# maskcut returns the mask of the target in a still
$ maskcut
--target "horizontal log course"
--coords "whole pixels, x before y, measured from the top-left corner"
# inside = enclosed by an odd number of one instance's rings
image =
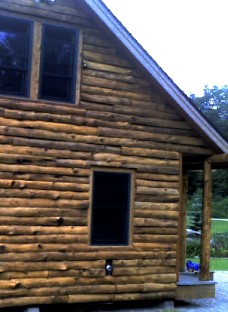
[[[136,259],[132,260],[114,260],[113,262],[113,266],[114,268],[119,267],[152,267],[157,266],[155,267],[166,266],[175,266],[176,262],[176,260],[174,259]],[[158,274],[157,277],[161,275],[159,274]],[[131,283],[130,281],[129,283]]]
[[[164,235],[152,234],[154,235],[146,234],[135,234],[134,237],[134,242],[139,243],[175,243],[177,242],[177,235],[163,234]]]
[[[15,298],[0,299],[0,307],[2,308],[6,307],[23,306],[29,306],[45,304],[64,303],[68,303],[69,301],[68,297],[66,296],[59,297],[54,296],[32,297],[25,297],[24,296]]]
[[[149,293],[153,292],[170,291],[174,291],[176,288],[176,284],[174,283],[165,284],[153,283],[146,283],[144,284],[134,284],[120,285],[116,285],[116,293],[138,293]]]
[[[78,284],[78,280],[77,276],[75,277],[62,277],[42,278],[31,278],[16,280],[7,281],[5,280],[1,283],[0,288],[1,289],[10,289],[14,290],[19,287],[24,288],[28,288],[26,289],[32,288],[53,287],[66,287],[75,286]],[[105,276],[105,271],[103,268],[103,276],[102,275],[100,271],[100,278]]]
[[[148,149],[127,147],[123,146],[121,150],[121,151],[123,155],[133,156],[140,156],[144,157],[157,158],[166,160],[171,159],[178,160],[179,162],[179,153],[171,151],[165,151],[152,149]]]
[[[136,176],[137,179],[153,181],[161,181],[178,182],[179,184],[179,176],[176,172],[176,174],[165,174],[153,173],[149,172],[145,173],[138,172]]]
[[[139,186],[137,187],[136,188],[136,192],[137,194],[148,195],[172,195],[177,196],[179,195],[179,191],[177,189],[167,188],[155,188],[144,186]]]
[[[109,105],[121,105],[132,106],[134,102],[138,102],[139,106],[141,101],[144,104],[145,102],[139,100],[139,99],[130,98],[122,97],[107,95],[99,94],[99,95],[91,93],[87,93],[85,89],[84,93],[82,90],[81,95],[81,100],[84,102],[91,102],[104,104]],[[114,109],[114,112],[118,113],[122,113],[124,114],[126,112],[120,111],[116,111],[116,109]]]
[[[161,126],[155,120],[154,126],[150,125],[145,125],[135,124],[131,124],[130,130],[134,131],[138,131],[152,133],[163,134],[165,135],[182,136],[194,138],[193,132],[189,130],[174,128],[173,125],[167,126],[169,125],[165,126],[167,127]],[[158,112],[158,115],[162,114],[160,113],[162,112]],[[168,123],[167,120],[166,123]]]
[[[38,218],[44,216],[48,218],[48,217],[63,218],[71,218],[69,217],[76,218],[86,218],[87,216],[87,209],[71,209],[61,208],[61,212],[59,208],[47,208],[41,207],[43,208],[29,207],[31,208],[23,207],[8,207],[6,208],[0,208],[0,216],[3,217],[9,216],[10,217],[25,217]]]
[[[150,114],[149,113],[149,108],[147,113],[145,110],[144,115],[141,111],[141,115],[138,111],[138,116],[134,116],[133,120],[133,124],[137,125],[153,127],[169,128],[171,129],[170,131],[172,135],[172,129],[180,130],[187,130],[186,133],[190,134],[191,132],[193,139],[189,139],[190,142],[196,141],[200,142],[200,139],[196,137],[194,139],[194,135],[190,127],[183,121],[177,118],[174,114],[168,113],[158,112],[154,114],[149,119]],[[118,108],[118,111],[115,105],[115,111],[119,113],[125,113],[127,114],[129,109],[128,107],[124,108]],[[137,114],[137,110],[135,113]],[[201,143],[202,145],[202,141],[201,139]],[[182,132],[185,133],[184,131]]]
[[[12,102],[12,98],[7,99],[5,96],[4,98],[0,98],[0,103],[2,108],[3,107],[6,109],[11,109],[17,111],[27,111],[31,114],[33,113],[31,112],[38,113],[36,112],[51,114],[57,114],[69,116],[69,114],[73,116],[80,117],[78,116],[82,117],[85,116],[86,110],[77,107],[72,105],[70,106],[66,106],[52,103],[46,104],[48,103],[39,102],[38,106],[36,101],[32,102],[33,101],[24,99],[22,100],[13,100]]]
[[[40,271],[57,271],[80,270],[88,270],[92,268],[92,270],[99,268],[104,271],[105,260],[98,260],[96,261],[86,261],[56,262],[58,261],[52,262],[48,261],[44,262],[17,262],[19,261],[11,262],[0,262],[1,267],[0,268],[0,273],[7,272],[17,272]],[[137,270],[143,268],[147,268],[145,272],[147,272],[151,270],[151,274],[155,273],[154,268],[174,267],[175,265],[175,260],[167,260],[159,261],[151,260],[150,263],[148,259],[143,261],[137,261],[134,266],[134,262],[132,260],[132,264],[129,265],[129,261],[127,262],[123,262],[118,265],[117,261],[114,262],[114,270],[118,272],[118,268],[124,267],[131,268],[133,270]]]
[[[177,228],[178,224],[177,220],[171,220],[164,218],[165,219],[151,218],[134,218],[134,225],[140,227],[144,226],[153,227],[166,227]]]
[[[146,87],[150,87],[150,84],[144,79],[130,75],[128,75],[120,73],[114,73],[98,70],[100,71],[86,68],[86,70],[83,70],[82,80],[84,84],[89,83],[96,83],[96,79],[99,78],[104,80],[110,85],[114,88],[115,86],[119,88],[119,89],[128,90],[129,87],[131,92],[132,90],[132,86],[138,86],[141,88]],[[117,86],[116,82],[120,82]],[[94,50],[94,47],[90,48],[92,49],[93,48]],[[104,48],[99,48],[102,49]]]
[[[58,200],[59,199],[80,200],[88,200],[89,196],[89,192],[81,192],[61,191],[44,190],[28,189],[14,189],[10,188],[12,189],[0,189],[0,198],[5,197],[26,198],[42,198]]]
[[[151,89],[149,85],[145,83],[143,87],[139,84],[139,85],[134,83],[134,84],[127,83],[116,80],[111,80],[109,75],[113,76],[116,74],[108,74],[104,75],[108,78],[103,78],[90,76],[88,75],[88,71],[85,71],[83,75],[82,80],[83,85],[86,85],[91,86],[104,88],[112,90],[118,90],[132,92],[138,92],[143,94],[143,90],[145,94],[151,94]],[[136,78],[131,77],[135,80],[138,78]]]
[[[133,215],[137,218],[150,218],[165,219],[174,220],[178,220],[178,211],[173,211],[159,210],[155,210],[151,209],[151,210],[146,209],[148,210],[135,209],[135,214]]]
[[[44,271],[48,270],[52,271],[57,271],[78,270],[85,270],[94,269],[98,268],[103,270],[104,272],[105,261],[103,260],[98,260],[96,261],[81,261],[55,262],[18,262],[19,261],[5,263],[7,262],[0,262],[0,272],[15,271],[20,271],[24,272],[29,271]]]
[[[112,129],[104,128],[100,127],[98,132],[99,136],[118,137],[127,137],[136,139],[141,140],[152,140],[156,142],[167,142],[175,144],[179,144],[195,146],[201,146],[201,147],[205,146],[205,145],[201,139],[195,138],[190,138],[185,136],[169,135],[165,134],[151,133],[140,131],[130,131],[126,133],[126,131],[120,129],[116,129],[114,133]]]
[[[110,47],[97,46],[96,44],[96,46],[92,44],[83,42],[82,45],[82,51],[94,52],[96,53],[108,55],[116,57],[118,57],[118,53],[114,46],[111,47],[109,46]],[[86,73],[88,72],[88,68],[86,71],[85,70],[83,72],[83,77],[85,74],[85,71]],[[97,34],[94,35],[97,37]],[[99,33],[98,36],[99,38]],[[94,72],[93,70],[92,72]],[[91,76],[93,76],[92,74]],[[87,32],[88,34],[88,31]]]
[[[115,270],[113,270],[113,276],[123,276],[142,275],[150,275],[156,273],[156,274],[161,273],[161,274],[170,273],[172,274],[175,273],[175,267],[132,267],[128,268],[115,268]]]
[[[36,289],[22,289],[11,291],[10,290],[6,291],[2,291],[0,297],[2,298],[12,296],[13,291],[15,293],[15,297],[20,296],[28,296],[26,297],[34,296],[38,296],[36,297],[47,295],[51,296],[52,295],[56,295],[58,296],[72,294],[102,294],[106,293],[107,294],[114,294],[115,292],[120,293],[133,292],[131,293],[140,292],[149,292],[169,290],[174,290],[177,286],[173,283],[168,284],[148,283],[143,284],[138,284],[118,285],[109,285],[87,286],[74,286],[62,288],[63,287],[54,287],[50,288],[48,287],[44,287]]]
[[[60,234],[57,234],[53,235],[31,235],[29,236],[27,235],[1,236],[0,237],[1,244],[16,244],[37,243],[45,243],[49,244],[54,243],[52,244],[58,243],[58,244],[62,243],[64,244],[73,243],[77,243],[81,244],[89,242],[88,241],[88,235],[79,235],[79,236],[67,234],[64,235]]]
[[[80,107],[81,107],[86,110],[86,113],[89,114],[88,112],[89,110],[95,112],[99,113],[102,112],[113,112],[114,108],[114,106],[109,104],[110,103],[95,103],[95,101],[91,107],[91,102],[87,101],[83,101],[82,98],[80,102]],[[93,118],[92,115],[91,117]],[[100,117],[99,119],[101,119]]]
[[[172,243],[162,242],[163,243],[157,242],[153,243],[149,242],[134,242],[133,245],[133,247],[143,250],[155,250],[160,251],[158,250],[165,251],[171,251],[171,250],[175,251],[177,248],[176,243]]]
[[[177,235],[177,230],[176,228],[168,227],[163,228],[157,227],[148,227],[142,226],[140,227],[136,226],[138,227],[134,227],[134,233],[135,235],[140,234],[155,234],[162,235],[166,234],[171,235]]]
[[[71,277],[73,276],[75,280],[77,280],[76,284],[79,285],[78,281],[79,279],[83,279],[85,281],[80,283],[83,285],[89,285],[88,280],[90,278],[94,278],[99,279],[100,277],[104,277],[106,273],[105,272],[104,268],[97,268],[93,269],[89,268],[91,269],[87,269],[65,270],[60,271],[62,270],[36,271],[27,271],[29,272],[24,271],[20,272],[21,271],[16,271],[5,272],[1,273],[1,278],[6,281],[7,280],[11,280],[15,278],[18,279],[25,279],[30,278],[28,279],[41,278],[64,278]],[[99,283],[98,279],[94,284],[99,284]]]
[[[144,202],[135,202],[135,209],[143,211],[143,210],[147,210],[151,211],[152,210],[156,211],[157,210],[161,211],[161,210],[166,212],[167,214],[167,211],[177,211],[179,208],[179,204],[177,203],[162,203]],[[163,213],[162,211],[161,213]]]
[[[151,283],[174,283],[176,280],[176,275],[172,273],[166,273],[164,274],[160,273],[156,274],[151,273],[153,274],[143,275],[136,275],[128,276],[130,275],[124,276],[115,276],[115,279],[116,283],[120,285],[123,284],[127,285],[128,284],[132,284]]]
[[[66,125],[65,129],[69,129],[69,125],[73,125],[72,130],[74,130],[74,126],[78,126],[75,128],[77,131],[77,127],[85,125],[85,112],[83,112],[83,116],[77,116],[69,114],[69,115],[43,112],[38,112],[10,109],[4,108],[3,113],[4,118],[13,119],[15,119],[28,122],[29,121],[40,121],[47,122],[47,125],[50,125],[50,123],[55,124],[56,122],[58,130],[58,126],[63,127],[64,127],[65,123]]]
[[[59,182],[53,182],[35,181],[19,180],[15,179],[11,180],[6,179],[2,181],[0,176],[0,188],[5,189],[19,189],[23,190],[26,189],[33,190],[31,189],[40,190],[49,190],[68,191],[79,192],[88,193],[89,189],[89,184],[82,184],[84,183],[78,184],[73,183],[65,182],[67,183]]]
[[[125,68],[129,69],[128,68],[132,69],[132,65],[125,59],[118,56],[108,55],[106,55],[102,53],[100,53],[89,51],[84,50],[83,53],[83,62],[87,63],[87,61],[98,63],[106,64],[108,65],[121,67]]]
[[[27,251],[24,252],[22,251],[17,254],[17,259],[21,261],[29,262],[44,261],[86,261],[86,260],[90,261],[106,259],[134,260],[135,259],[174,259],[176,255],[176,251],[144,251],[140,249],[136,249],[128,251],[124,251],[120,249],[116,250],[108,251],[102,250],[98,250],[91,247],[81,249],[76,251],[77,253],[71,250],[68,251],[64,248],[60,250],[54,251],[48,250],[44,251],[40,248],[39,250]],[[14,252],[8,251],[3,247],[1,248],[0,259],[2,261],[13,261],[14,257],[13,258]]]
[[[115,300],[118,301],[125,301],[140,300],[163,299],[171,298],[175,298],[176,295],[176,291],[165,291],[163,292],[159,292],[141,293],[132,293],[116,294],[115,296]]]
[[[95,27],[93,28],[86,28],[83,33],[83,47],[85,43],[86,44],[89,44],[95,47],[95,49],[97,45],[99,49],[101,47],[105,48],[110,49],[115,49],[115,46],[113,42],[109,40],[106,39],[108,38]]]
[[[14,181],[19,181],[24,180],[22,181],[40,182],[59,183],[57,182],[64,183],[73,183],[74,185],[87,184],[88,186],[89,182],[90,176],[75,176],[55,175],[38,173],[38,174],[34,173],[30,173],[12,172],[6,172],[2,171],[1,173],[0,171],[0,179],[4,180],[5,179],[10,179]]]
[[[83,71],[87,71],[87,69],[92,70],[100,71],[105,72],[117,74],[128,75],[136,77],[140,76],[137,71],[131,68],[122,67],[108,64],[104,64],[99,62],[96,62],[84,59],[83,62]],[[83,77],[83,72],[82,75]]]
[[[62,207],[66,208],[83,209],[87,209],[89,205],[89,201],[87,200],[73,200],[59,199],[53,200],[55,199],[29,198],[31,199],[23,198],[2,198],[1,201],[1,207],[35,207],[62,208]]]
[[[81,167],[87,168],[89,165],[89,161],[76,159],[77,160],[67,159],[62,159],[51,157],[46,157],[26,155],[10,154],[0,153],[0,159],[1,163],[6,164],[13,164],[24,165],[22,164],[29,165],[35,165],[51,167],[58,167],[79,168],[83,168]]]
[[[12,118],[1,118],[0,116],[0,126],[13,127],[26,128],[28,132],[28,129],[37,129],[55,132],[57,132],[61,135],[61,132],[71,134],[80,134],[93,135],[97,135],[97,128],[93,127],[88,127],[80,125],[66,124],[67,123],[62,124],[55,122],[51,122],[35,120],[22,120],[24,121],[14,119]]]
[[[33,296],[61,296],[79,294],[114,294],[115,292],[115,285],[99,285],[95,286],[93,285],[91,286],[81,286],[59,287],[45,287],[33,289],[23,289],[13,290],[15,291],[10,290],[2,291],[1,295],[0,296],[1,298],[5,298],[10,297],[14,295],[16,297],[24,296],[28,297]]]
[[[93,159],[97,161],[105,161],[109,162],[113,161],[117,161],[128,164],[138,164],[146,166],[148,165],[165,166],[173,166],[178,167],[178,161],[172,160],[167,160],[152,158],[146,158],[134,156],[133,157],[129,156],[125,156],[107,153],[97,153],[93,155]]]
[[[66,226],[56,227],[54,226],[50,227],[44,226],[46,227],[40,226],[21,226],[15,225],[17,226],[12,226],[0,225],[0,235],[10,235],[8,236],[15,235],[44,235],[51,234],[56,235],[60,234],[64,235],[68,234],[73,235],[84,235],[88,233],[88,227],[86,226]]]
[[[18,173],[16,172],[25,173],[46,174],[70,176],[76,176],[74,175],[81,176],[89,176],[90,172],[90,170],[89,169],[85,169],[72,167],[73,168],[55,167],[51,167],[35,165],[28,165],[24,164],[20,165],[8,164],[0,164],[0,169],[3,173],[3,171],[9,172],[13,172]]]
[[[34,225],[41,226],[61,226],[63,225],[68,226],[87,226],[88,220],[87,221],[87,216],[85,217],[79,217],[75,218],[72,216],[68,217],[62,216],[59,212],[58,216],[50,217],[36,217],[34,220],[34,217],[22,217],[18,218],[18,217],[5,216],[1,216],[1,222],[7,225],[32,226],[36,226]]]
[[[136,186],[141,187],[159,188],[163,188],[178,189],[179,188],[179,184],[176,182],[158,181],[145,180],[141,179],[137,179],[136,182]]]
[[[141,99],[145,101],[153,101],[154,99],[153,95],[149,94],[142,94],[144,93],[126,91],[111,89],[104,88],[91,86],[85,85],[87,86],[82,85],[81,89],[84,94],[91,94],[97,96],[102,95],[100,96],[105,96],[116,97],[117,99],[122,98],[137,100],[141,100]]]
[[[179,199],[179,196],[177,195],[168,195],[164,194],[160,195],[137,195],[136,193],[135,198],[135,200],[138,202],[145,202],[162,203],[178,203]]]
[[[95,104],[92,107],[90,103],[88,103],[82,102],[84,106],[85,104],[88,108],[86,112],[86,116],[88,117],[87,122],[90,122],[90,120],[96,120],[100,123],[103,121],[109,121],[109,125],[111,123],[113,124],[112,128],[113,128],[115,124],[119,125],[120,123],[124,123],[130,127],[131,127],[132,118],[134,118],[132,116],[128,116],[123,114],[117,114],[112,111],[114,110],[106,110],[106,108],[102,110],[100,110],[98,109],[98,105],[99,105],[99,108],[104,106],[101,104]],[[113,106],[108,106],[111,107]]]
[[[106,137],[104,132],[104,136],[82,135],[73,135],[65,133],[59,133],[50,131],[42,130],[30,129],[29,131],[25,128],[7,127],[3,126],[5,127],[0,127],[0,134],[5,135],[13,136],[12,142],[16,145],[27,145],[28,143],[37,143],[35,144],[44,143],[40,146],[43,148],[47,147],[53,149],[63,147],[63,149],[69,149],[73,146],[75,151],[77,146],[79,151],[84,150],[87,152],[98,152],[101,150],[106,151],[111,153],[112,149],[115,153],[120,151],[120,149],[109,147],[109,145],[120,146],[125,145],[134,146],[134,138],[129,138],[125,139],[124,137],[120,138],[116,138],[112,136]],[[3,137],[2,143],[9,144],[10,141]],[[100,147],[97,145],[103,145]],[[21,142],[21,144],[18,143]]]
[[[8,137],[0,135],[0,143],[9,145],[10,144],[17,146],[25,146],[38,147],[52,149],[67,150],[71,150],[79,152],[79,151],[92,152],[101,152],[120,153],[120,147],[104,145],[103,138],[96,139],[103,145],[91,144],[93,143],[76,142],[56,141],[45,139],[34,138],[32,134],[32,138],[20,137],[16,137],[16,129],[10,128],[10,133],[13,135]],[[117,146],[122,144],[122,142],[118,143],[118,139],[113,142],[113,145],[117,145]],[[129,144],[132,144],[131,139]],[[96,138],[98,137],[93,137]]]

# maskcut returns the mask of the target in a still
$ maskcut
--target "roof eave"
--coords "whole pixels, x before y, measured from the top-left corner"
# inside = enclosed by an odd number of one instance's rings
[[[228,143],[215,129],[199,112],[191,103],[186,96],[167,75],[158,65],[147,53],[141,46],[131,35],[121,23],[117,19],[112,13],[104,4],[101,0],[85,0],[85,1],[99,17],[112,32],[124,45],[132,54],[137,60],[167,93],[179,106],[182,110],[206,135],[223,153],[228,153]]]

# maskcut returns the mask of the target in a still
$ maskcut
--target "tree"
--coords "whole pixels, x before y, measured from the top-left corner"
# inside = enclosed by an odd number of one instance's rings
[[[195,94],[190,94],[190,98],[193,102],[198,108],[205,116],[218,130],[228,141],[228,84],[221,87],[215,86],[211,88],[205,85],[204,91],[204,95],[200,97],[196,97]]]

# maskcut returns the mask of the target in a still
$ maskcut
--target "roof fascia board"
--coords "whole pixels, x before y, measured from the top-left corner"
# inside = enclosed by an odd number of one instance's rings
[[[124,26],[123,26],[106,6],[104,3],[99,0],[85,0],[85,1],[99,17],[105,24],[133,55],[149,73],[161,86],[171,97],[179,106],[191,119],[210,139],[213,142],[219,147],[222,152],[228,153],[228,143],[202,115],[198,111],[191,103],[186,96],[167,75],[159,66],[153,59],[131,35]]]

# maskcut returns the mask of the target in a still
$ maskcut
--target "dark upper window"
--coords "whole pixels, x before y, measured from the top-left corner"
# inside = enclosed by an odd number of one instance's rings
[[[24,96],[28,96],[29,72],[29,66],[31,39],[31,23],[26,21],[1,16],[0,21],[0,91],[2,94],[6,94]]]
[[[111,245],[115,246],[122,245],[127,245],[129,240],[130,197],[131,181],[131,174],[127,173],[113,172],[105,172],[95,171],[93,177],[92,211],[91,228],[91,245]]]
[[[76,71],[76,57],[77,51],[78,33],[77,31],[59,27],[45,25],[43,31],[41,65],[41,75],[40,92],[39,94],[41,99],[65,101],[70,102],[74,102],[75,93]]]

